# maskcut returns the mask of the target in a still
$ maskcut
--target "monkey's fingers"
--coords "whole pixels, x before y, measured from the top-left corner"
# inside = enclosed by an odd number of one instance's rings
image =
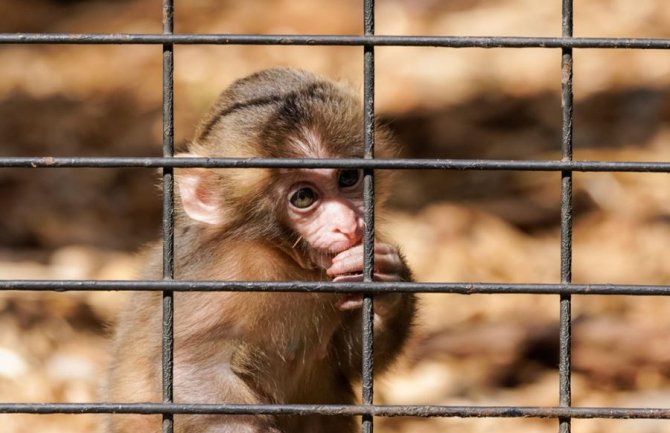
[[[374,273],[373,276],[374,281],[385,282],[393,282],[404,281],[399,275],[395,273],[391,274],[378,273]],[[351,274],[341,275],[333,278],[333,282],[363,282],[363,275],[359,273],[360,274]]]
[[[362,273],[363,269],[363,251],[357,247],[351,249],[341,253],[333,259],[331,266],[326,272],[331,277],[339,277],[354,274]],[[350,251],[355,249],[355,251]]]
[[[404,281],[400,274],[398,273],[374,273],[374,281],[385,282],[397,282]]]
[[[336,302],[336,306],[338,309],[343,311],[348,310],[352,310],[357,309],[362,307],[363,301],[363,294],[348,294],[343,296]]]
[[[361,273],[363,270],[363,245],[358,245],[340,253],[333,258],[331,267],[327,271],[328,275],[332,277],[355,273]],[[382,243],[377,243],[374,250],[375,258],[375,272],[382,274],[399,274],[404,268],[404,264],[400,258],[398,250],[393,245]]]
[[[387,275],[400,278],[400,276],[405,267],[405,265],[400,256],[398,250],[394,247],[389,245],[390,248],[380,253],[375,252],[375,275],[379,274],[380,276]],[[394,278],[390,281],[396,281]]]
[[[374,295],[375,302],[374,304],[375,314],[384,317],[392,313],[398,306],[401,299],[401,295],[397,293],[386,293]],[[353,310],[361,308],[363,304],[363,294],[348,294],[341,297],[336,303],[337,308],[342,311]]]
[[[363,276],[360,272],[355,274],[350,274],[340,275],[334,278],[333,279],[334,282],[362,282],[363,280]]]

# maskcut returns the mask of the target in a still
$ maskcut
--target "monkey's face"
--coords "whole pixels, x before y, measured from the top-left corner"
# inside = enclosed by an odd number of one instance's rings
[[[282,177],[287,180],[287,186],[284,190],[287,223],[308,246],[307,251],[310,260],[319,267],[326,269],[330,266],[332,258],[339,253],[361,243],[363,232],[362,171],[353,169],[309,169],[288,171]]]

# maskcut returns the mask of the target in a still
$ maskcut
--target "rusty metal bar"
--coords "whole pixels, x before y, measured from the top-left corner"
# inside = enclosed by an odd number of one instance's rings
[[[554,294],[658,296],[670,296],[670,285],[583,284],[532,284],[447,282],[443,283],[381,282],[286,282],[238,281],[134,280],[0,280],[0,290],[33,291],[55,291],[60,292],[79,291],[161,291],[166,289],[183,292],[228,291],[251,292],[300,292],[323,293],[388,293],[397,292],[420,293],[450,293],[467,295],[482,294],[522,294],[549,295]]]
[[[369,406],[373,404],[374,396],[374,359],[373,355],[374,345],[374,302],[372,293],[364,293],[362,311],[362,377],[361,381],[362,393],[362,403]],[[373,45],[367,44],[363,46],[364,80],[364,157],[367,161],[374,159],[375,101],[375,54]],[[373,282],[374,266],[374,246],[375,232],[374,207],[375,203],[374,174],[373,169],[367,168],[364,172],[364,236],[363,240],[364,248],[364,269],[363,274],[364,282]],[[375,32],[375,0],[363,0],[363,27],[365,36],[373,36]],[[362,433],[372,433],[374,429],[374,420],[370,414],[363,414],[361,427]]]
[[[564,407],[571,407],[571,357],[572,335],[571,294],[560,294],[559,343],[559,406]],[[572,281],[572,199],[573,175],[571,170],[562,170],[561,175],[561,260],[560,267],[561,283],[568,284]],[[561,59],[562,73],[562,161],[573,161],[573,57],[572,48],[563,46]],[[562,37],[573,37],[573,0],[562,0]],[[559,433],[571,433],[571,419],[567,417],[559,417]]]
[[[66,33],[0,33],[0,44],[50,44],[93,45],[115,44],[153,45],[172,44],[193,45],[197,44],[218,45],[293,45],[316,46],[373,46],[475,48],[588,48],[611,49],[670,49],[670,39],[652,38],[585,38],[563,37],[514,37],[486,36],[409,36],[387,35],[302,35],[288,34],[284,35],[232,34],[127,34],[111,33],[107,34],[89,33],[70,34]]]
[[[564,418],[597,419],[670,419],[670,409],[666,408],[581,407],[474,406],[394,405],[292,405],[279,404],[273,405],[206,404],[121,403],[0,403],[0,413],[13,414],[81,414],[102,413],[125,414],[188,414],[271,415],[308,415],[313,414],[333,416],[359,416],[364,415],[384,417],[423,417],[494,418]]]
[[[140,157],[0,157],[0,168],[158,168],[165,167],[184,168],[191,167],[214,168],[321,168],[395,169],[485,170],[530,171],[626,172],[670,173],[670,162],[595,161],[553,160],[500,160],[478,159],[318,159],[291,159],[253,158],[249,159],[231,158],[190,158]]]
[[[173,402],[174,374],[174,294],[172,290],[167,289],[162,291],[162,361],[161,365],[162,381],[162,395],[163,403],[169,404]],[[172,43],[163,43],[163,50],[163,158],[170,158],[174,156],[174,62],[173,56],[174,48]],[[170,281],[174,279],[174,176],[173,167],[163,167],[163,280]],[[172,34],[174,29],[174,15],[173,0],[163,0],[163,32],[167,35]],[[164,413],[162,417],[162,433],[172,433],[174,429],[173,413]]]

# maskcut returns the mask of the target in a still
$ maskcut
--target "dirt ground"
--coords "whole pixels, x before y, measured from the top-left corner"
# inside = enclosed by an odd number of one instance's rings
[[[560,159],[560,49],[456,49],[381,47],[376,49],[376,106],[379,117],[393,129],[407,158]],[[390,236],[401,245],[419,281],[557,283],[560,279],[560,176],[556,173],[472,171],[398,172],[387,218]],[[161,46],[117,46],[1,45],[0,54],[0,156],[156,156],[161,154]],[[405,355],[392,372],[377,380],[376,400],[388,404],[491,405],[558,405],[558,296],[521,295],[422,295],[417,327]],[[0,279],[131,279],[140,265],[135,252],[161,233],[159,175],[147,169],[1,169],[0,174]],[[4,293],[0,293],[0,402],[94,402],[105,370],[109,331],[125,295],[117,293]],[[670,299],[658,297],[574,296],[573,405],[580,406],[670,407]],[[573,281],[581,283],[670,284],[670,181],[667,174],[578,173],[574,175],[574,232]],[[575,50],[575,158],[581,160],[627,161],[670,161],[670,55],[655,50]],[[357,47],[179,46],[175,48],[175,131],[178,144],[189,140],[196,122],[223,88],[235,79],[256,70],[277,65],[301,67],[362,86],[362,49]],[[381,0],[376,10],[377,34],[561,36],[561,2],[525,0]],[[242,33],[361,34],[362,16],[360,1],[260,0],[249,2],[194,0],[176,3],[176,33]],[[0,32],[103,32],[158,33],[162,30],[160,0],[1,0]],[[575,36],[670,38],[670,10],[664,0],[593,0],[575,3]],[[381,432],[556,432],[557,421],[532,419],[378,418],[374,429]],[[96,431],[97,416],[71,415],[46,416],[0,415],[3,432],[79,433]],[[669,420],[573,420],[573,432],[670,432]]]

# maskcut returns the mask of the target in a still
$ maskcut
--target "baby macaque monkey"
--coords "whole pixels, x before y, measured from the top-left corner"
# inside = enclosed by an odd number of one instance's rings
[[[213,169],[189,168],[175,170],[178,193],[175,238],[175,279],[188,280],[315,281],[361,281],[363,266],[362,170],[351,169]],[[353,385],[361,376],[361,296],[322,293],[180,292],[175,293],[174,350],[174,401],[180,403],[297,404],[354,404],[357,400]],[[353,89],[301,70],[272,68],[243,78],[225,90],[201,124],[184,157],[362,158],[364,148],[362,106]],[[106,398],[110,402],[161,402],[161,293],[135,292],[119,318]],[[174,415],[176,433],[350,433],[359,430],[353,417],[331,416]],[[375,296],[375,371],[383,371],[397,355],[407,337],[415,310],[414,295],[393,293]],[[397,248],[377,238],[374,249],[375,281],[409,281],[412,276]],[[107,423],[107,433],[159,433],[160,415],[111,415]],[[144,278],[161,279],[161,248],[156,244],[150,251]],[[376,146],[378,156],[391,156],[394,150],[389,134],[377,127]],[[378,198],[382,199],[388,188],[383,170],[376,174]]]

